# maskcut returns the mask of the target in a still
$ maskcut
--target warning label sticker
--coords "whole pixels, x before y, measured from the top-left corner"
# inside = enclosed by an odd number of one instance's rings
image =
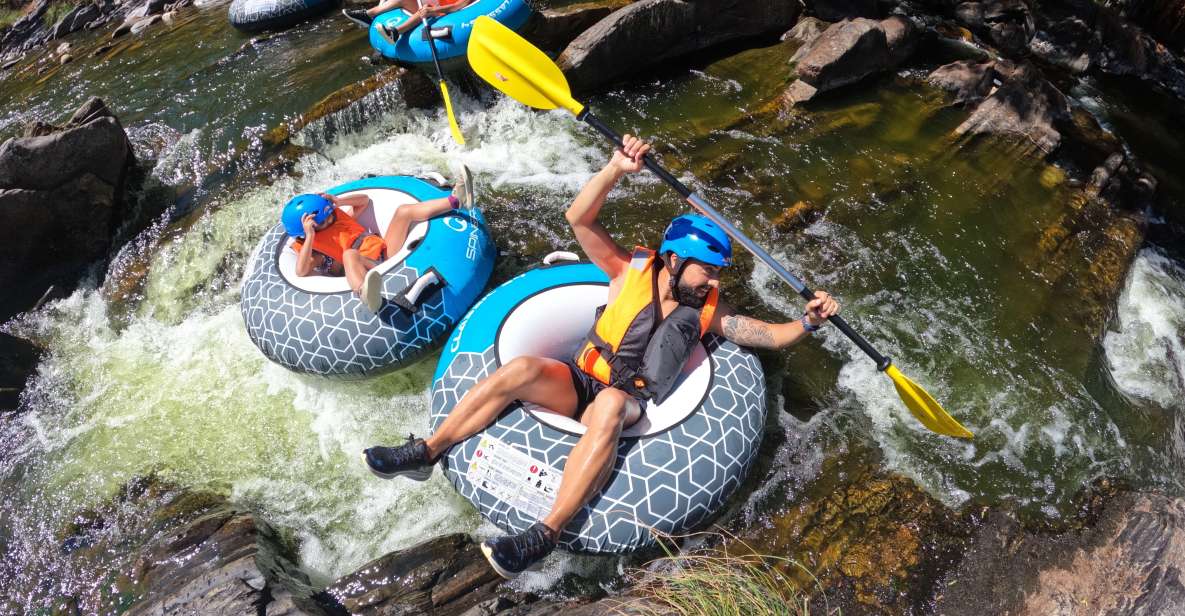
[[[548,513],[554,501],[560,482],[560,475],[554,469],[496,438],[483,435],[467,472],[467,478],[476,486],[531,518],[541,519]]]

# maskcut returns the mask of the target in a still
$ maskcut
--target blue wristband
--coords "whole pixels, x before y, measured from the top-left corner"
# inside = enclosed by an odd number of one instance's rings
[[[808,319],[806,314],[804,313],[800,320],[803,327],[804,331],[808,333],[812,333],[821,329],[821,326],[817,326],[810,323]]]

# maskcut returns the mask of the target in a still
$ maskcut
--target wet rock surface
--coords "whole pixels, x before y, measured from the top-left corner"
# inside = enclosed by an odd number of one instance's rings
[[[1021,150],[1035,150],[1047,156],[1057,148],[1063,138],[1055,125],[1067,121],[1070,116],[1069,105],[1064,95],[1045,80],[1039,71],[1030,64],[1025,64],[1014,70],[993,69],[989,78],[977,81],[976,93],[986,84],[990,94],[956,130],[956,134],[969,136],[986,135],[1004,136],[1020,144]],[[1005,77],[1000,87],[994,87],[999,77]]]
[[[1158,614],[1181,614],[1185,604],[1185,501],[1156,494],[1125,492],[1108,499],[1089,525],[1063,533],[1044,533],[1024,529],[1015,518],[1003,513],[992,513],[976,531],[969,545],[969,552],[941,583],[949,590],[938,595],[934,604],[935,613],[960,614],[1106,614],[1113,615]]]
[[[576,92],[588,92],[676,57],[742,38],[783,33],[792,26],[799,10],[798,4],[776,0],[750,0],[744,3],[725,0],[642,0],[612,13],[579,35],[556,60]]]
[[[520,32],[523,37],[542,49],[559,52],[568,46],[575,38],[614,11],[629,4],[629,0],[606,0],[604,1],[588,2],[556,8],[543,7],[533,12],[530,19]]]
[[[347,614],[456,614],[490,600],[501,579],[488,565],[474,542],[465,534],[453,534],[436,538],[410,548],[382,556],[330,585],[325,591]]]
[[[20,394],[29,378],[35,371],[42,352],[40,348],[25,339],[16,337],[0,331],[0,414],[18,409]]]
[[[263,521],[233,507],[223,497],[207,492],[179,490],[151,476],[128,482],[110,502],[95,508],[78,511],[60,531],[60,560],[46,557],[37,561],[44,571],[24,572],[0,594],[0,607],[55,605],[62,614],[216,614],[269,615],[318,613],[307,579],[289,558],[290,550],[278,532]]]
[[[26,137],[10,139],[0,146],[0,285],[9,291],[0,306],[0,321],[31,306],[50,284],[72,288],[89,265],[108,256],[116,229],[131,217],[125,199],[125,183],[136,161],[120,122],[100,99],[91,99],[61,128],[38,122],[30,127]]]
[[[742,533],[738,542],[728,549],[739,555],[752,549],[790,559],[802,566],[783,565],[785,571],[811,599],[812,612],[829,613],[838,607],[843,613],[909,613],[925,605],[935,582],[951,563],[957,561],[970,531],[971,520],[964,514],[952,511],[919,489],[911,480],[879,469],[876,464],[853,458],[831,457],[807,492],[781,513],[771,517],[768,524]]]

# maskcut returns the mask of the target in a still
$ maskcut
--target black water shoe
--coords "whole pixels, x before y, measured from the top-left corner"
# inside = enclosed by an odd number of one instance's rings
[[[369,448],[363,451],[363,458],[369,469],[374,475],[384,479],[389,479],[399,476],[403,476],[418,481],[423,481],[429,478],[435,463],[429,460],[428,451],[425,441],[409,435],[407,443],[396,447],[388,447],[378,446]]]
[[[507,579],[512,579],[531,567],[548,555],[555,548],[556,543],[551,536],[551,530],[541,522],[537,522],[520,535],[504,536],[482,542],[481,549],[491,566],[498,574]]]
[[[342,14],[347,18],[364,28],[369,28],[373,20],[373,18],[369,15],[365,9],[343,9]]]

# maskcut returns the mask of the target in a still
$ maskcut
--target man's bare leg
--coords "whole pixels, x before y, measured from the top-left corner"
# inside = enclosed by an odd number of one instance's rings
[[[612,470],[619,438],[623,427],[637,421],[641,414],[639,404],[630,396],[615,388],[608,388],[599,393],[584,414],[581,421],[588,427],[566,460],[557,499],[547,517],[520,533],[484,540],[480,547],[492,568],[504,578],[513,578],[540,561],[555,548],[561,531],[578,511],[604,484]]]
[[[560,533],[575,515],[604,485],[611,473],[621,432],[641,418],[640,405],[633,397],[616,388],[608,388],[601,391],[583,414],[581,421],[586,427],[586,431],[572,450],[566,462],[556,500],[550,512],[542,521],[553,533],[553,539],[558,539]]]
[[[529,401],[570,417],[575,416],[577,400],[569,367],[564,363],[550,358],[519,357],[506,364],[469,390],[436,431],[426,439],[430,459],[435,459],[451,446],[475,434],[489,425],[508,404],[515,400]]]

